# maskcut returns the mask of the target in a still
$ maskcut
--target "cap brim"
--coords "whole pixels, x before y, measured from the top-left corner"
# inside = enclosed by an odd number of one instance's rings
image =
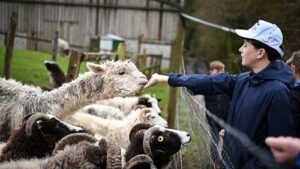
[[[236,34],[241,37],[243,38],[252,39],[253,39],[253,35],[248,31],[250,30],[236,29],[235,30]]]

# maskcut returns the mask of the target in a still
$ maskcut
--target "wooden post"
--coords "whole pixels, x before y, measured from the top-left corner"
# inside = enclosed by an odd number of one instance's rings
[[[179,72],[181,65],[181,58],[183,54],[184,40],[184,30],[183,21],[180,19],[179,18],[178,25],[177,34],[175,39],[172,43],[171,55],[170,66],[170,72]],[[168,127],[173,128],[175,128],[176,113],[177,93],[177,89],[175,88],[170,87],[169,96],[169,100],[167,109],[168,117]]]
[[[75,50],[71,50],[71,55],[70,57],[68,69],[66,77],[66,81],[69,82],[76,78],[78,75],[80,67],[81,59],[81,53]]]
[[[121,60],[125,58],[126,48],[125,42],[120,42],[118,46],[117,53],[118,59]]]
[[[146,67],[146,49],[144,49],[142,54],[139,54],[138,63],[138,67],[144,74],[143,70],[144,71]]]
[[[10,78],[10,74],[11,64],[12,57],[14,46],[14,42],[16,30],[17,24],[17,13],[15,12],[13,12],[11,17],[10,20],[10,24],[8,36],[7,35],[6,49],[4,61],[4,75],[5,79],[9,79]]]
[[[56,61],[57,54],[58,44],[58,39],[59,35],[58,31],[55,31],[54,34],[53,46],[52,61]]]

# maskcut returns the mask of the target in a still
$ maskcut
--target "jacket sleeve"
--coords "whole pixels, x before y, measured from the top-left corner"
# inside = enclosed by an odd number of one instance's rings
[[[296,168],[300,169],[300,152],[299,152],[296,159]]]
[[[185,75],[174,73],[170,73],[169,76],[169,80],[168,82],[170,86],[175,87],[185,87],[191,91],[193,95],[194,94],[214,95],[219,94],[226,94],[230,96],[231,98],[233,91],[237,78],[237,75],[230,75],[226,73],[214,74],[215,75],[197,74],[193,74]]]

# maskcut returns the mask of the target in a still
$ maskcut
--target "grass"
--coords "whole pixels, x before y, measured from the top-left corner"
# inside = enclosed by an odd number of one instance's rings
[[[22,82],[26,84],[30,84],[38,86],[48,85],[50,83],[48,73],[46,68],[43,63],[45,60],[49,60],[53,59],[51,54],[33,51],[14,49],[13,54],[11,68],[11,78]],[[65,72],[67,71],[69,59],[68,58],[62,57],[57,57],[57,62]],[[4,62],[5,48],[4,46],[0,46],[0,76],[3,77],[3,70]],[[81,66],[80,71],[81,72],[83,72],[87,70],[84,66]]]

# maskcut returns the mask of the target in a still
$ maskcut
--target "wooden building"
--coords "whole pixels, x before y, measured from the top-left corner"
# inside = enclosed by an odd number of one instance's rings
[[[183,3],[176,0],[8,0],[0,0],[0,30],[1,34],[0,41],[3,45],[3,35],[8,29],[10,15],[15,10],[18,14],[17,36],[16,43],[21,43],[26,49],[51,52],[52,48],[51,42],[54,37],[54,33],[57,29],[59,33],[59,37],[69,42],[72,47],[87,51],[90,49],[91,39],[109,34],[114,34],[124,38],[127,45],[127,52],[140,53],[146,48],[148,54],[162,54],[167,63],[171,49],[171,41],[175,39],[180,13],[180,8]],[[166,62],[164,65],[167,66]]]

